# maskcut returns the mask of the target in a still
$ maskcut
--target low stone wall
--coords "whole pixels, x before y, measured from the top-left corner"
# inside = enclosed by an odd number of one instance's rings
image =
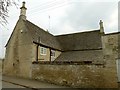
[[[67,85],[72,87],[87,88],[114,88],[118,87],[117,83],[116,79],[117,81],[114,69],[108,68],[107,68],[103,65],[57,65],[53,64],[55,65],[45,64],[33,64],[32,67],[32,78],[35,79],[43,81],[47,81],[51,83],[62,85]]]

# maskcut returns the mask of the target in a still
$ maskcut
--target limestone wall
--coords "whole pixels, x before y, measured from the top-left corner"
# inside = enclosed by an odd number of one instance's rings
[[[111,69],[113,68],[109,66],[109,67],[102,65],[50,65],[46,64],[48,65],[42,64],[33,64],[32,71],[32,78],[35,79],[44,81],[48,81],[48,82],[57,84],[62,85],[67,85],[72,87],[87,88],[103,88],[105,87],[110,88],[114,88],[119,86],[117,86],[116,77],[116,73],[115,69]]]
[[[120,35],[120,34],[111,34],[109,35],[110,34],[103,36],[103,41],[104,39],[103,43],[104,47],[103,46],[104,54],[105,55],[111,55],[115,58],[118,58],[119,53],[118,55],[119,51],[118,53],[119,46],[119,42],[118,42]]]
[[[35,51],[33,51],[34,49],[33,44],[31,40],[31,36],[30,38],[29,33],[22,20],[19,20],[18,23],[17,23],[12,35],[9,41],[9,42],[6,47],[6,54],[4,62],[3,73],[3,74],[8,75],[17,76],[29,78],[31,77],[31,68],[32,60],[35,59]]]

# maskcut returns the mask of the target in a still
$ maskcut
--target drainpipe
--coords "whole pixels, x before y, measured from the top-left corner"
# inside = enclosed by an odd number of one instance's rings
[[[37,45],[36,50],[36,62],[38,62],[38,49],[39,45]]]
[[[51,61],[51,48],[49,49],[50,51],[50,63]]]

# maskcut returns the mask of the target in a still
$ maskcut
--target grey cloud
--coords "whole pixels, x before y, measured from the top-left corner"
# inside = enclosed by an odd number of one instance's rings
[[[75,3],[70,5],[71,7],[66,10],[66,14],[65,17],[64,17],[60,20],[58,25],[62,27],[63,25],[64,24],[69,25],[75,29],[75,31],[80,31],[80,29],[84,29],[99,28],[99,20],[102,19],[103,21],[107,21],[108,17],[114,12],[111,11],[113,11],[116,5],[116,3],[110,2],[101,2],[89,3],[81,2],[79,3]]]

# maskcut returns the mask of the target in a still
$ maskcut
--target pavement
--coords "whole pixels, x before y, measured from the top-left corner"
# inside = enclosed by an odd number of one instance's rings
[[[68,88],[70,87],[56,85],[54,84],[49,83],[45,82],[37,81],[35,80],[22,78],[18,77],[6,76],[2,76],[2,82],[5,82],[3,83],[2,84],[2,88],[11,88],[12,87],[11,84],[15,86],[15,85],[19,87],[17,88],[29,88],[33,89],[40,88]],[[5,86],[9,83],[10,86],[9,87]]]

